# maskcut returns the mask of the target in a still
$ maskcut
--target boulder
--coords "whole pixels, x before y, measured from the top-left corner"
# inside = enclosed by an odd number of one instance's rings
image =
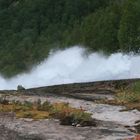
[[[22,91],[20,90],[25,90],[25,89],[22,85],[18,85],[17,88],[17,90]]]

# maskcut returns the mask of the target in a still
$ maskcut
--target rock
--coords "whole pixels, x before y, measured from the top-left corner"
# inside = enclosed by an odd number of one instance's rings
[[[83,127],[88,126],[92,126],[97,127],[97,121],[94,119],[92,119],[88,121],[84,121],[80,123],[80,126]]]
[[[140,134],[140,125],[139,123],[136,127],[135,125],[135,128],[138,134],[139,132]]]
[[[63,118],[60,118],[60,125],[72,125],[73,121],[72,123],[73,117],[69,116],[67,116]]]
[[[18,85],[17,88],[17,90],[22,91],[20,90],[25,90],[25,89],[22,85]]]
[[[72,123],[72,126],[76,126],[77,124],[76,123]]]
[[[33,122],[35,120],[28,118],[23,118],[22,120],[26,122]]]
[[[77,124],[76,127],[81,127],[81,125],[79,124]]]

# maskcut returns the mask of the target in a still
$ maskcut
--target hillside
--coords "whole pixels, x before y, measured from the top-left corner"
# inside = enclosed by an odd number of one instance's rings
[[[48,56],[50,49],[62,49],[74,45],[78,44],[86,47],[91,51],[102,51],[108,54],[119,51],[128,52],[133,51],[137,53],[139,52],[139,47],[140,41],[139,37],[140,23],[140,0],[73,0],[8,0],[0,0],[0,67],[0,73],[6,77],[10,77],[26,70],[29,70],[34,64],[38,63]]]

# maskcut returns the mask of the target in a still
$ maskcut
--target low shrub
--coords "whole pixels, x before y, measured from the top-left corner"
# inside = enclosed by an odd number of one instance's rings
[[[81,109],[76,109],[69,106],[69,104],[63,103],[58,103],[60,104],[56,104],[53,106],[53,110],[52,111],[54,112],[51,112],[51,116],[60,120],[60,124],[63,125],[72,125],[77,126],[75,125],[80,124],[82,126],[87,126],[91,125],[94,126],[96,125],[94,120],[92,118],[90,113],[83,112],[85,111]]]
[[[116,97],[116,101],[119,103],[125,104],[126,103],[131,103],[140,102],[140,95],[129,91],[123,91],[119,93],[118,93]]]
[[[121,90],[117,95],[116,97],[116,101],[119,103],[125,103],[123,104],[128,103],[139,103],[140,101],[140,82],[138,81],[136,82],[131,85],[126,89]]]
[[[133,84],[131,88],[133,93],[138,94],[140,95],[140,81],[136,82]]]

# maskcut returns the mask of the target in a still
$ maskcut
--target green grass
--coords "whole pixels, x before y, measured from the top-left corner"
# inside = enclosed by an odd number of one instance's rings
[[[132,86],[132,89],[131,89],[133,93],[138,94],[140,95],[140,81],[137,81],[139,82],[135,82]]]
[[[126,88],[128,89],[123,89],[119,91],[116,97],[116,101],[120,103],[140,103],[140,81],[138,81],[134,83],[128,87]]]

